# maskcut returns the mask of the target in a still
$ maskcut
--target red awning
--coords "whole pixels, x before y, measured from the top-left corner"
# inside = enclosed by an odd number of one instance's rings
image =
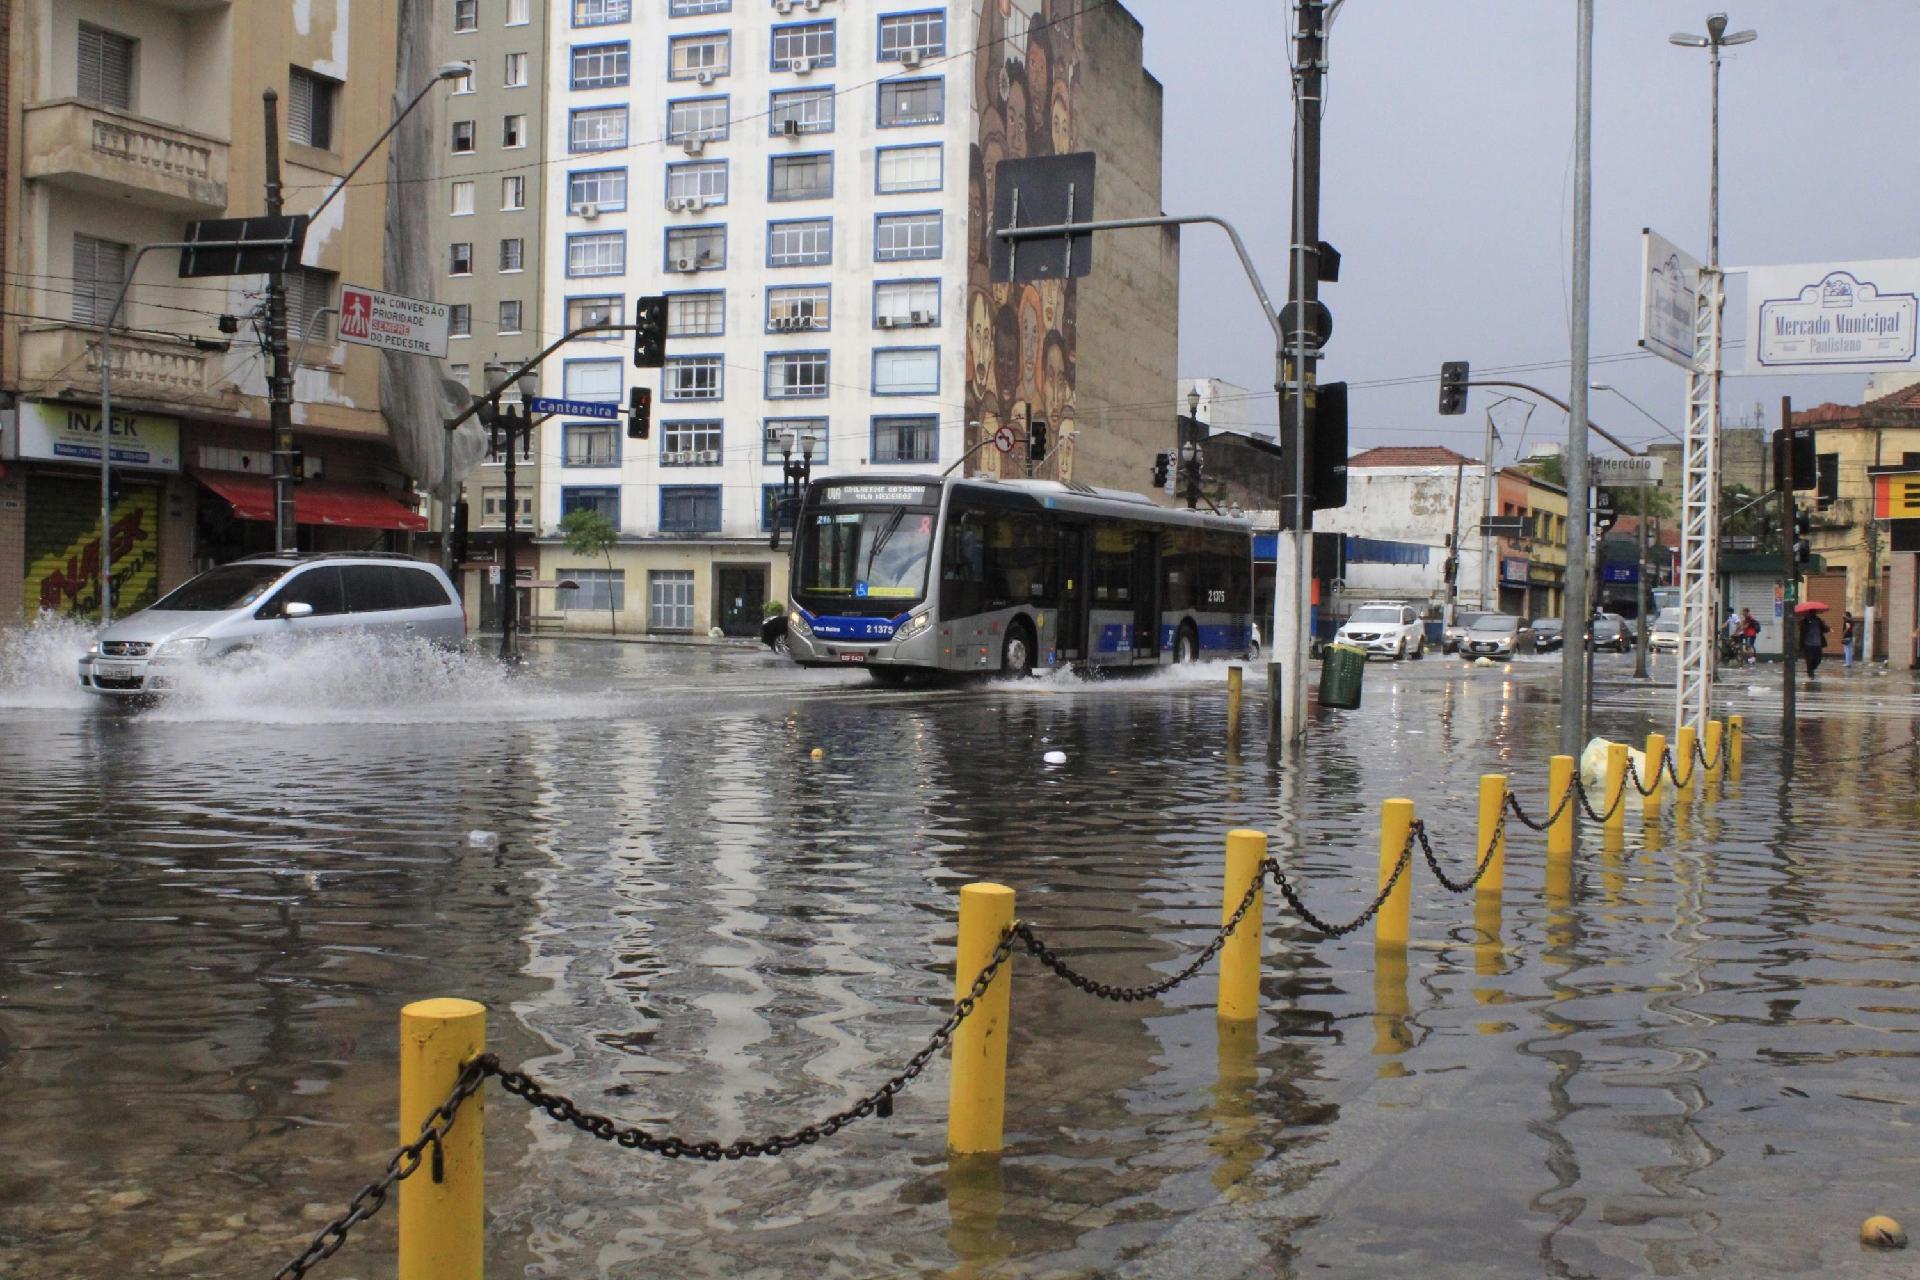
[[[371,487],[315,480],[294,486],[296,523],[306,525],[425,531],[429,521],[393,495]],[[237,518],[270,522],[273,518],[273,482],[271,477],[249,473],[195,469],[193,473],[198,481],[230,502]]]

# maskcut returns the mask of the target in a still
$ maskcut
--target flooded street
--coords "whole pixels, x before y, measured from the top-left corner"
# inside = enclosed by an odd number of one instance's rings
[[[1079,967],[1115,984],[1149,983],[1176,970],[1219,926],[1224,832],[1256,826],[1317,911],[1344,920],[1374,896],[1380,800],[1410,795],[1455,876],[1473,860],[1476,775],[1506,769],[1529,812],[1543,811],[1557,658],[1477,671],[1451,658],[1370,668],[1363,710],[1319,722],[1305,771],[1275,770],[1264,755],[1263,689],[1249,679],[1245,743],[1229,750],[1222,667],[1090,683],[1070,677],[931,690],[879,690],[859,672],[802,673],[758,649],[535,641],[523,676],[485,662],[335,649],[131,712],[93,706],[71,682],[72,647],[39,637],[0,654],[0,1148],[0,1277],[269,1276],[378,1169],[394,1146],[396,1015],[410,999],[455,994],[486,1003],[494,1051],[592,1109],[693,1139],[763,1136],[834,1112],[896,1072],[946,1016],[958,886],[986,878],[1016,889],[1019,913]],[[1842,761],[1913,737],[1920,707],[1905,677],[1829,678],[1803,697],[1796,786],[1780,786],[1777,671],[1733,692],[1749,728],[1744,776],[1716,798],[1645,825],[1635,804],[1620,849],[1585,831],[1569,892],[1546,892],[1542,837],[1513,826],[1503,913],[1489,919],[1416,866],[1407,972],[1376,971],[1370,931],[1325,941],[1270,899],[1258,1037],[1220,1037],[1211,969],[1158,1003],[1101,1003],[1017,959],[1005,1157],[948,1166],[944,1057],[881,1118],[777,1159],[711,1164],[636,1154],[561,1128],[491,1086],[486,1094],[490,1273],[528,1277],[1406,1275],[1903,1275],[1902,1256],[1864,1253],[1855,1230],[1870,1212],[1919,1221],[1920,795],[1914,750]],[[1666,691],[1629,687],[1630,660],[1602,657],[1596,731],[1636,741],[1672,720]],[[390,1277],[395,1216],[389,1207],[317,1275]]]

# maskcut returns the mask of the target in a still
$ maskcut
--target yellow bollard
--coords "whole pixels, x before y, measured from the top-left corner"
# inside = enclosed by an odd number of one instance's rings
[[[484,1268],[484,1095],[476,1092],[460,1105],[441,1145],[440,1178],[434,1179],[431,1146],[417,1172],[398,1185],[399,1280],[481,1280]],[[447,1100],[466,1065],[485,1049],[485,1007],[468,999],[438,998],[413,1002],[402,1009],[400,1031],[400,1136],[403,1144],[414,1142],[429,1114]]]
[[[1477,888],[1480,895],[1500,895],[1504,888],[1505,854],[1505,833],[1501,821],[1507,798],[1507,777],[1503,774],[1483,774],[1480,780],[1478,830],[1475,857],[1486,857],[1490,844],[1493,852]]]
[[[1739,778],[1743,760],[1743,746],[1744,716],[1737,714],[1728,716],[1729,747],[1728,766],[1730,775],[1735,781]]]
[[[1547,851],[1550,857],[1571,855],[1573,846],[1576,803],[1570,799],[1575,773],[1575,759],[1568,755],[1553,755],[1550,760],[1547,811],[1550,816],[1557,811],[1559,816],[1550,823],[1547,833]]]
[[[1609,743],[1607,751],[1607,779],[1604,797],[1603,813],[1607,814],[1603,827],[1608,830],[1619,831],[1624,829],[1626,812],[1625,801],[1628,784],[1627,771],[1630,758],[1630,748],[1624,743]]]
[[[1243,690],[1243,668],[1238,665],[1230,665],[1227,674],[1227,707],[1228,729],[1230,735],[1237,733],[1240,726]]]
[[[953,1034],[948,1143],[951,1152],[964,1155],[1000,1152],[1002,1147],[1008,1031],[1010,1016],[1010,965],[1003,965],[969,1016]],[[963,885],[960,895],[955,981],[955,1000],[966,998],[1014,920],[1014,891],[1004,886],[985,882]]]
[[[1643,799],[1643,814],[1650,818],[1658,816],[1662,801],[1664,778],[1662,761],[1666,751],[1667,741],[1663,734],[1651,733],[1647,736],[1645,752],[1647,776],[1641,778],[1642,785],[1650,789]]]
[[[1394,798],[1383,801],[1377,888],[1384,890],[1399,866],[1403,853],[1407,853],[1410,830],[1416,812],[1412,799]],[[1412,869],[1410,865],[1400,872],[1398,882],[1382,904],[1375,918],[1375,947],[1404,948],[1409,938]]]
[[[1681,727],[1678,732],[1674,749],[1675,757],[1674,763],[1676,782],[1674,787],[1676,803],[1689,806],[1694,800],[1697,768],[1695,753],[1697,741],[1696,731],[1691,725]]]
[[[1722,767],[1719,757],[1724,735],[1724,724],[1717,720],[1709,720],[1706,729],[1704,748],[1709,764],[1706,769],[1706,777],[1708,781],[1716,781],[1721,777]]]
[[[1264,899],[1264,890],[1254,894],[1253,904],[1221,948],[1218,995],[1218,1018],[1225,1020],[1255,1019],[1258,1014]],[[1263,880],[1269,839],[1264,832],[1238,828],[1228,833],[1221,923],[1223,928],[1245,897],[1249,888]]]

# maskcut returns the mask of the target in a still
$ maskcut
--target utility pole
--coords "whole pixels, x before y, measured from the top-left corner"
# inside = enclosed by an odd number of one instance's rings
[[[1647,575],[1648,571],[1647,509],[1650,504],[1651,487],[1641,487],[1634,491],[1638,494],[1636,584],[1636,657],[1634,679],[1649,680],[1648,661],[1649,642],[1648,597]]]
[[[1575,158],[1571,298],[1572,325],[1569,432],[1566,475],[1569,505],[1566,586],[1563,626],[1560,753],[1579,759],[1586,741],[1586,673],[1584,636],[1590,613],[1587,586],[1588,539],[1590,527],[1588,441],[1592,178],[1592,76],[1593,0],[1577,0]]]
[[[1493,454],[1497,435],[1490,406],[1485,412],[1486,428],[1483,450],[1483,479],[1481,545],[1480,606],[1482,611],[1497,610],[1499,606],[1498,591],[1494,583],[1494,540],[1486,531],[1487,523],[1493,516],[1495,484]]]
[[[1795,652],[1797,633],[1798,574],[1794,551],[1796,502],[1791,465],[1777,466],[1775,479],[1779,508],[1779,545],[1783,585],[1782,641],[1782,739],[1786,749],[1782,755],[1783,768],[1790,774],[1797,726]],[[1783,462],[1791,462],[1793,438],[1791,398],[1783,395],[1781,405],[1781,433],[1785,445],[1780,454]]]
[[[271,367],[269,377],[269,413],[273,441],[272,468],[274,498],[274,550],[286,553],[297,548],[297,525],[294,505],[292,463],[295,447],[291,412],[293,392],[287,321],[287,304],[284,275],[277,265],[267,276],[268,347]],[[276,91],[270,87],[263,92],[265,143],[266,212],[269,217],[280,217],[284,213]]]
[[[1444,625],[1450,627],[1454,625],[1457,614],[1459,553],[1460,549],[1460,515],[1463,489],[1464,463],[1456,463],[1456,483],[1453,503],[1452,528],[1448,543],[1448,555],[1444,572],[1446,582],[1447,596]]]

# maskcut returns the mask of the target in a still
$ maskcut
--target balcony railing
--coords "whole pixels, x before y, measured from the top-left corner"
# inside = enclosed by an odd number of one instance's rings
[[[114,394],[132,400],[177,401],[189,397],[198,402],[239,400],[238,391],[230,385],[209,386],[209,379],[219,375],[216,360],[222,353],[170,338],[116,331],[112,347]],[[22,383],[38,396],[97,395],[100,387],[98,329],[77,325],[30,326],[20,332],[20,371]]]
[[[227,202],[228,144],[222,140],[73,99],[64,99],[29,106],[24,112],[26,177],[79,191],[134,199],[141,204],[187,213],[224,212]]]

